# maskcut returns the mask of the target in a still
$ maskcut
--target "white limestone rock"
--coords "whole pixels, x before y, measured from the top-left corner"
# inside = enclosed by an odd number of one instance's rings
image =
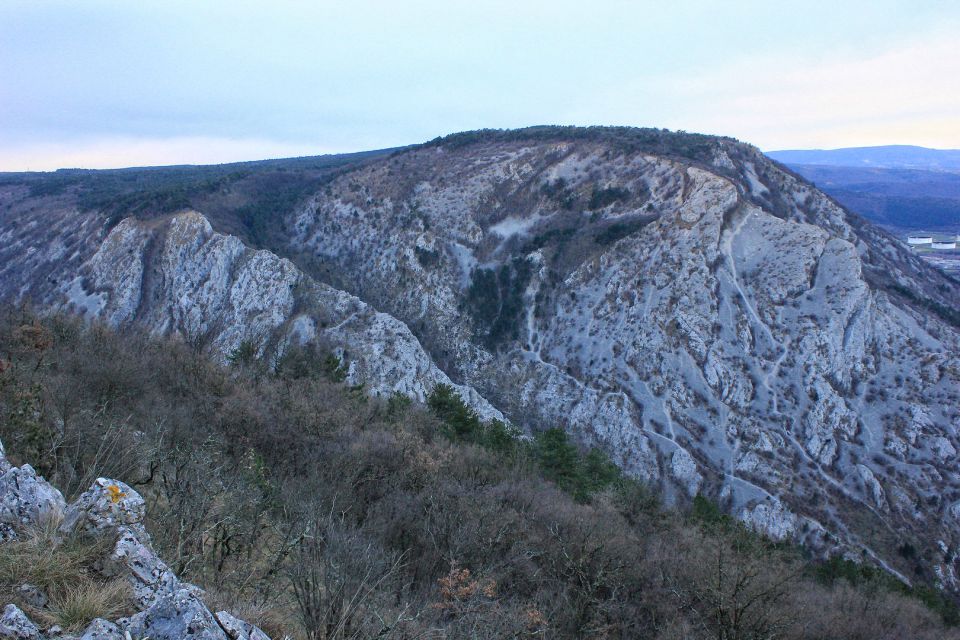
[[[100,477],[96,479],[92,486],[73,503],[67,507],[61,529],[64,533],[82,532],[86,534],[99,535],[111,532],[122,526],[126,527],[135,532],[142,539],[148,539],[142,524],[146,513],[146,507],[143,498],[134,490],[124,482]]]
[[[258,627],[237,618],[226,611],[219,611],[214,614],[217,621],[230,639],[231,640],[270,640],[269,636]]]
[[[180,590],[183,586],[177,577],[157,555],[149,545],[140,539],[136,531],[125,526],[117,528],[118,538],[110,558],[111,562],[129,572],[129,579],[135,599],[141,607],[149,607],[166,595]]]
[[[218,623],[214,616],[194,593],[187,589],[180,589],[163,594],[145,610],[133,616],[127,621],[125,630],[134,638],[149,638],[153,640],[228,640],[228,636]]]
[[[951,441],[946,436],[937,436],[932,439],[931,447],[939,460],[944,461],[953,460],[957,453],[957,450]]]
[[[8,604],[0,617],[0,639],[9,640],[39,640],[42,636],[37,626],[27,617],[25,613],[13,604]]]
[[[504,419],[503,415],[471,387],[455,383],[435,365],[406,325],[387,314],[379,312],[354,296],[306,278],[291,262],[270,252],[249,250],[238,238],[216,233],[202,213],[190,211],[171,216],[163,226],[127,218],[114,227],[85,266],[90,282],[88,287],[106,300],[96,315],[119,327],[135,322],[159,334],[176,334],[189,341],[208,340],[222,362],[245,341],[255,345],[257,357],[268,357],[267,346],[275,337],[280,344],[302,344],[305,340],[321,338],[347,354],[346,363],[349,384],[363,384],[371,394],[388,396],[395,391],[424,401],[436,384],[451,384],[483,419]]]
[[[678,448],[671,454],[671,465],[670,469],[673,476],[690,497],[696,496],[699,492],[703,482],[703,477],[698,471],[697,464],[689,453],[685,449]]]
[[[100,618],[96,618],[87,626],[79,640],[125,640],[125,636],[119,626],[107,620]]]
[[[859,464],[855,466],[859,475],[864,484],[866,490],[872,499],[873,504],[877,507],[884,510],[888,509],[885,493],[882,486],[871,469],[863,464]]]
[[[66,506],[65,500],[60,492],[38,475],[30,465],[26,464],[18,468],[13,466],[0,477],[0,522],[15,527],[36,525],[48,519],[53,519],[63,512]]]
[[[2,441],[0,441],[0,475],[4,474],[11,469],[11,465],[7,459]]]
[[[738,516],[747,526],[776,540],[785,540],[796,532],[798,521],[797,516],[793,513],[777,498],[760,501],[751,507],[746,507],[739,512]]]

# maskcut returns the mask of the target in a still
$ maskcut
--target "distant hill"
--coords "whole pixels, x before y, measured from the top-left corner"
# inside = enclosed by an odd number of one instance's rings
[[[766,152],[768,156],[782,163],[790,165],[821,165],[851,167],[893,168],[898,169],[918,169],[960,172],[960,150],[945,150],[905,145],[890,145],[886,146],[845,148],[829,150],[785,150]]]
[[[876,223],[892,227],[908,229],[922,228],[951,231],[960,229],[960,173],[911,169],[887,169],[794,164],[788,167],[806,178],[848,208]]]
[[[883,146],[826,150],[794,150],[768,152],[768,156],[790,167],[848,208],[879,224],[905,229],[925,228],[933,230],[954,230],[960,227],[960,150],[941,150],[912,146]]]

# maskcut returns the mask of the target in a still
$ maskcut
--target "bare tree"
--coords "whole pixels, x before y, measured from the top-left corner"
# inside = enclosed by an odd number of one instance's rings
[[[410,618],[403,607],[399,611],[386,600],[385,595],[396,589],[403,557],[386,553],[378,544],[333,515],[326,515],[315,519],[304,533],[289,566],[288,575],[304,626],[311,640],[341,640],[365,637],[390,638],[396,635]]]

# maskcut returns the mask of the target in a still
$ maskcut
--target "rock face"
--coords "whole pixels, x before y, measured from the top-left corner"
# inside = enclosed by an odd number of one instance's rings
[[[12,604],[10,604],[5,607],[2,617],[0,617],[0,638],[15,640],[36,640],[40,638],[40,631],[32,621],[19,608]]]
[[[268,356],[294,343],[318,339],[339,349],[352,380],[381,393],[397,391],[421,398],[435,383],[453,381],[483,416],[503,416],[526,428],[562,425],[584,444],[603,447],[625,471],[660,486],[670,500],[704,493],[768,534],[869,556],[901,573],[913,572],[881,532],[891,530],[927,552],[939,576],[952,576],[960,532],[958,314],[959,284],[915,258],[894,239],[843,210],[827,197],[754,149],[731,140],[642,131],[539,130],[456,136],[376,160],[334,179],[289,211],[277,212],[274,252],[250,250],[194,212],[150,220],[126,219],[110,228],[99,213],[40,207],[22,191],[10,190],[0,241],[0,298],[25,299],[211,344],[223,358],[246,340]]]
[[[51,516],[50,509],[56,508],[65,515],[59,532],[65,536],[77,533],[116,540],[113,551],[102,563],[108,575],[125,576],[131,586],[134,599],[141,610],[132,616],[112,622],[101,619],[92,620],[80,640],[122,640],[129,637],[168,640],[199,638],[213,640],[244,639],[269,640],[268,636],[257,627],[223,612],[213,615],[201,598],[202,591],[193,585],[181,582],[153,551],[149,537],[142,524],[145,513],[144,499],[127,485],[115,480],[100,478],[72,504],[66,506],[60,493],[25,464],[21,468],[11,467],[3,478],[19,473],[13,478],[21,482],[0,482],[0,503],[10,507],[1,515],[14,514],[13,531],[36,526]],[[15,640],[41,640],[65,637],[57,626],[43,632],[16,605],[8,604],[0,618],[0,637]],[[46,596],[37,590],[38,594],[27,594],[32,606],[41,609],[46,605]],[[46,509],[38,509],[36,504],[53,505]],[[0,462],[10,465],[1,455]]]
[[[8,469],[0,478],[0,524],[9,526],[12,535],[16,527],[38,524],[64,511],[66,504],[61,493],[38,476],[31,466],[10,467],[5,458],[0,457]]]
[[[466,144],[454,139],[408,152],[342,177],[287,218],[294,248],[319,256],[348,279],[344,286],[411,325],[452,377],[474,387],[514,420],[536,425],[562,424],[586,443],[601,446],[625,469],[678,495],[706,493],[773,537],[800,539],[822,549],[836,543],[871,556],[883,527],[955,550],[960,527],[950,508],[960,497],[956,449],[960,376],[956,317],[957,283],[920,263],[891,238],[851,216],[818,191],[745,145],[716,139],[690,159],[589,140],[502,140],[495,135]],[[517,307],[511,331],[491,345],[482,306],[488,300]],[[493,297],[484,290],[483,267],[497,274]]]
[[[85,239],[82,250],[89,254],[72,276],[62,272],[60,288],[48,286],[45,294],[58,305],[121,327],[136,323],[158,334],[176,333],[192,343],[209,346],[222,361],[245,343],[253,346],[258,356],[277,355],[290,345],[318,341],[335,346],[346,365],[347,382],[365,385],[369,392],[386,395],[397,392],[423,400],[437,383],[452,384],[485,419],[504,417],[471,388],[455,384],[431,360],[407,326],[388,315],[378,312],[356,297],[308,278],[290,262],[269,252],[249,250],[235,237],[215,233],[207,219],[197,212],[184,212],[159,221],[143,222],[129,217],[107,232],[101,229]]]

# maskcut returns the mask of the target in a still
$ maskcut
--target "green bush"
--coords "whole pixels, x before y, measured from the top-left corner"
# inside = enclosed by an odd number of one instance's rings
[[[474,270],[470,286],[466,292],[465,303],[470,314],[482,343],[490,349],[495,349],[506,341],[517,340],[524,309],[523,295],[533,273],[533,264],[525,258],[515,258],[497,269],[482,268]]]
[[[628,189],[619,187],[610,187],[602,188],[594,187],[588,205],[588,209],[593,210],[603,208],[618,201],[628,200],[631,194]]]

